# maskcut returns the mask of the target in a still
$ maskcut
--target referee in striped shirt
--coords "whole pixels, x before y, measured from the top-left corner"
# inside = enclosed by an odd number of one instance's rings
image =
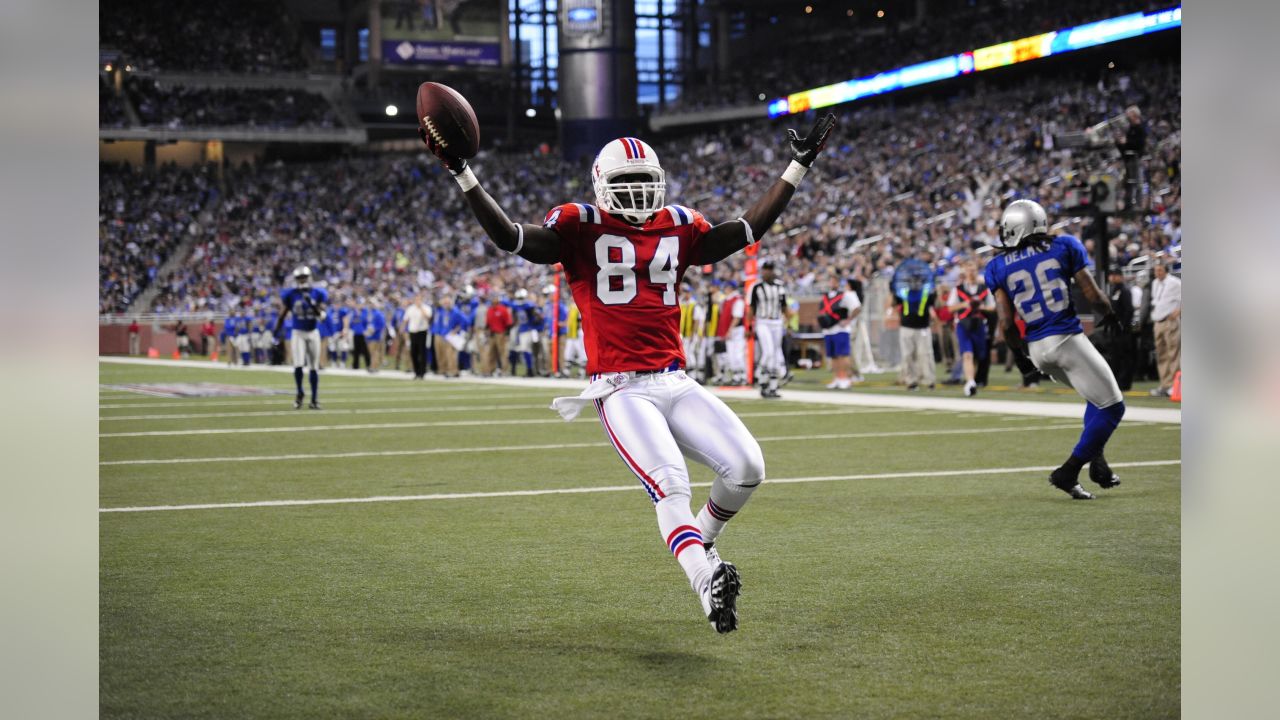
[[[749,308],[759,352],[758,370],[757,375],[762,398],[780,398],[777,388],[780,380],[788,374],[782,347],[782,341],[785,323],[790,312],[785,289],[776,276],[775,266],[773,260],[767,260],[761,264],[761,278],[751,291]]]

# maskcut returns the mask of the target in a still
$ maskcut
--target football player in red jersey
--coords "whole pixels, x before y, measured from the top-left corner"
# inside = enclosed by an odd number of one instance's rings
[[[776,221],[825,144],[836,120],[830,113],[816,122],[806,137],[786,131],[793,158],[785,172],[742,217],[713,226],[700,213],[682,206],[665,204],[665,174],[652,147],[632,137],[611,141],[600,151],[590,171],[597,204],[568,203],[552,209],[541,226],[513,223],[478,181],[464,159],[454,157],[423,133],[423,140],[456,179],[484,231],[498,248],[538,264],[562,263],[581,313],[591,384],[577,397],[555,399],[553,406],[568,420],[593,403],[610,441],[655,504],[660,532],[698,596],[704,613],[718,633],[732,632],[738,625],[736,601],[742,583],[735,565],[722,561],[713,543],[766,476],[761,448],[742,422],[725,404],[684,373],[678,288],[687,267],[716,263],[758,241]],[[710,467],[716,474],[707,503],[694,518],[685,455]]]

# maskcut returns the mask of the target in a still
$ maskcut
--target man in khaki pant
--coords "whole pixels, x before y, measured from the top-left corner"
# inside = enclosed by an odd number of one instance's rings
[[[1161,262],[1154,267],[1155,279],[1152,283],[1151,315],[1154,325],[1154,337],[1160,386],[1150,392],[1154,396],[1169,396],[1176,373],[1180,370],[1180,339],[1181,283],[1179,278],[1170,274],[1165,263]]]
[[[445,377],[457,377],[459,373],[458,366],[458,349],[450,340],[462,337],[466,330],[464,316],[455,309],[453,296],[446,294],[442,299],[433,319],[432,330],[437,367],[438,372]]]
[[[509,307],[495,297],[485,312],[485,320],[488,337],[482,354],[481,371],[482,375],[502,374],[502,368],[506,364],[509,340],[509,333],[513,325],[513,317]]]
[[[932,391],[936,386],[936,371],[933,350],[933,337],[932,328],[937,318],[935,309],[936,298],[931,288],[927,288],[920,279],[911,281],[911,287],[905,296],[895,296],[891,312],[901,321],[899,339],[902,356],[902,368],[901,377],[910,391],[916,391],[922,384]]]

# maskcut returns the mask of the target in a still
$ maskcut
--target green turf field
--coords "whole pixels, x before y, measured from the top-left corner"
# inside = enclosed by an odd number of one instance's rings
[[[739,400],[730,403],[762,443],[770,478],[721,538],[721,553],[743,571],[740,631],[716,636],[658,533],[649,500],[590,418],[566,425],[545,407],[557,391],[527,387],[325,376],[321,412],[291,410],[291,397],[157,399],[104,388],[100,398],[100,506],[105,509],[210,504],[232,507],[100,513],[100,696],[102,717],[447,718],[635,717],[1162,718],[1180,714],[1179,464],[1116,467],[1125,484],[1093,502],[1072,501],[1046,484],[1047,470],[1008,471],[1059,464],[1078,436],[1078,422],[1063,419]],[[292,388],[287,374],[102,363],[100,383],[215,382]],[[1107,451],[1113,465],[1179,460],[1179,425],[1125,423]],[[243,503],[383,498],[388,500],[288,506]],[[483,494],[593,488],[617,490],[533,495]],[[709,483],[710,471],[694,464],[693,482]]]

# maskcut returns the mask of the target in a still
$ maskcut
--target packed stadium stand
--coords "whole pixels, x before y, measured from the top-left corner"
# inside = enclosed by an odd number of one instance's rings
[[[113,319],[139,313],[210,315],[267,308],[293,268],[306,262],[338,301],[399,302],[421,287],[433,302],[469,288],[500,293],[542,289],[552,276],[548,268],[512,259],[489,244],[456,188],[417,139],[408,109],[418,85],[425,80],[447,83],[469,98],[480,120],[482,151],[471,163],[487,190],[518,220],[537,223],[547,210],[565,201],[594,202],[586,158],[569,162],[558,97],[530,84],[530,78],[556,78],[560,69],[531,67],[532,49],[520,46],[514,67],[412,66],[355,62],[354,47],[338,48],[351,65],[321,63],[313,43],[317,21],[298,18],[297,2],[176,3],[174,13],[154,13],[154,4],[129,0],[102,8],[101,41],[111,66],[99,68],[100,128],[104,141],[100,174],[100,312]],[[1091,213],[1069,205],[1093,172],[1119,173],[1119,155],[1064,149],[1064,137],[1118,116],[1130,105],[1141,106],[1149,136],[1137,172],[1140,209],[1116,214],[1108,225],[1109,262],[1124,265],[1177,250],[1181,242],[1181,77],[1177,35],[1127,51],[1087,51],[833,107],[840,121],[829,149],[762,247],[796,297],[817,295],[828,271],[865,281],[871,307],[887,303],[889,280],[902,259],[929,256],[941,278],[954,278],[959,259],[983,255],[1002,206],[1019,196],[1040,199],[1062,231],[1082,236],[1092,252],[1099,236]],[[820,6],[811,14],[769,3],[729,4],[727,42],[684,56],[678,99],[643,111],[638,131],[658,152],[667,171],[668,201],[699,208],[713,223],[735,218],[787,163],[784,128],[807,128],[815,112],[765,120],[762,101],[1012,39],[1161,6],[1137,1],[1058,3],[1036,0],[984,3],[929,0],[892,5],[884,18],[875,17],[872,3],[850,2],[852,12]],[[719,263],[708,278],[692,270],[688,281],[703,291],[742,280],[743,258]],[[358,26],[347,24],[336,35],[353,40]]]
[[[160,6],[146,0],[109,0],[100,4],[100,48],[118,50],[140,71],[196,71],[204,73],[276,73],[302,71],[306,65],[296,26],[290,22],[284,5],[276,0],[221,0],[217,2],[200,2],[196,0],[171,0]]]
[[[1002,203],[1017,196],[1039,197],[1054,214],[1062,213],[1066,179],[1078,160],[1049,148],[1054,132],[1093,124],[1137,103],[1146,108],[1152,150],[1143,163],[1153,202],[1150,214],[1126,220],[1112,243],[1118,262],[1161,250],[1180,240],[1180,70],[1178,64],[1156,61],[1101,83],[1086,74],[1031,80],[1003,88],[980,81],[954,94],[840,110],[840,134],[813,183],[805,183],[764,252],[789,258],[782,271],[787,283],[804,293],[827,267],[849,272],[858,264],[869,277],[924,247],[945,261],[980,250]],[[163,168],[143,172],[106,166],[102,168],[103,256],[131,258],[131,288],[157,281],[161,290],[150,309],[161,311],[226,311],[263,300],[298,263],[309,263],[338,295],[403,294],[427,279],[435,293],[455,292],[463,284],[535,287],[545,282],[546,268],[504,258],[485,240],[455,188],[425,151],[407,154],[366,154],[313,163],[277,163],[227,168],[218,183],[210,170]],[[759,121],[653,142],[668,169],[669,198],[700,209],[715,223],[736,217],[745,202],[768,183],[783,159],[778,122]],[[502,199],[512,217],[536,223],[549,208],[568,200],[592,201],[586,168],[532,152],[485,153],[473,163],[490,193]],[[189,258],[170,273],[152,277],[182,231],[195,234]],[[120,312],[132,296],[104,274],[103,309]],[[740,277],[736,260],[716,266],[719,281]],[[1085,235],[1083,221],[1067,228]]]
[[[321,95],[303,90],[280,88],[222,88],[174,86],[162,80],[132,76],[124,85],[143,125],[175,128],[190,127],[244,126],[280,129],[305,128],[332,128],[341,124],[330,103]]]

